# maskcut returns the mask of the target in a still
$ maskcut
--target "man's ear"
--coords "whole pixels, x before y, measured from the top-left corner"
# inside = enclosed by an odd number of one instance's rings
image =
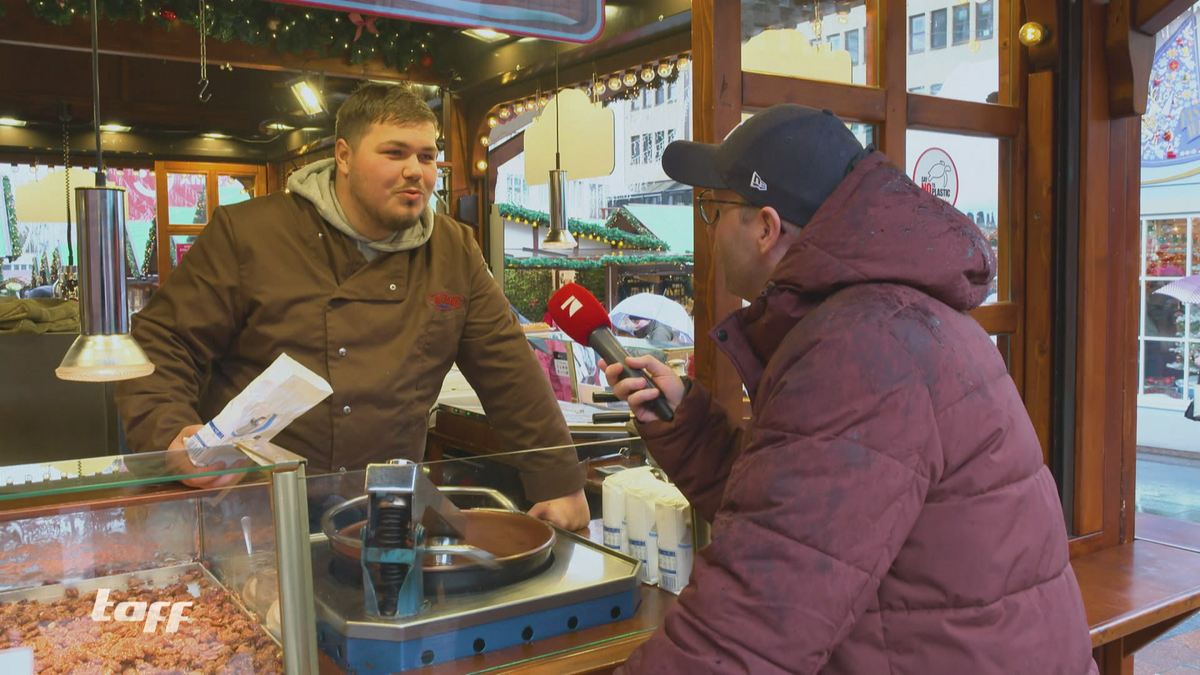
[[[783,222],[777,211],[771,207],[763,207],[756,215],[754,225],[754,232],[755,242],[761,254],[766,254],[776,247],[781,237],[785,236]]]
[[[348,175],[350,158],[353,152],[347,141],[343,137],[336,140],[334,156],[338,173],[342,175]]]

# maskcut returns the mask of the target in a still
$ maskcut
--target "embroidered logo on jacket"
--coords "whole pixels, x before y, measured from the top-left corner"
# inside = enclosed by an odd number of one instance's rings
[[[435,308],[442,311],[448,311],[456,309],[462,306],[464,300],[462,296],[454,294],[440,292],[431,294],[427,298],[428,303]]]

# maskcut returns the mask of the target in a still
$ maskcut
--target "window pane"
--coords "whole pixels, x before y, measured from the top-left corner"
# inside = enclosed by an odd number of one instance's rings
[[[742,66],[744,71],[861,85],[878,85],[873,53],[877,43],[874,7],[882,0],[840,0],[836,2],[804,3],[775,0],[741,0],[742,30]]]
[[[920,186],[945,200],[972,219],[987,238],[998,258],[1000,274],[1006,275],[1010,261],[999,258],[999,245],[1001,238],[1008,238],[1007,228],[998,223],[998,212],[1000,180],[999,139],[911,130],[906,133],[907,174]],[[987,301],[992,302],[1008,300],[998,296],[999,277],[993,281],[992,292]]]
[[[1144,307],[1144,335],[1148,337],[1161,337],[1182,338],[1184,326],[1184,309],[1181,302],[1169,296],[1155,292],[1170,282],[1160,281],[1152,281],[1145,284]]]
[[[1185,275],[1187,241],[1186,230],[1188,222],[1184,218],[1146,221],[1145,256],[1145,277],[1181,277]]]
[[[966,44],[970,39],[971,32],[970,23],[970,7],[969,3],[953,6],[953,45],[959,45]]]
[[[993,37],[993,0],[988,0],[985,2],[979,2],[976,6],[976,40],[986,40]]]
[[[172,235],[170,238],[170,247],[171,267],[174,269],[196,240],[196,236],[180,235]]]
[[[240,176],[218,175],[218,199],[219,205],[226,206],[246,201],[256,196],[256,176]]]
[[[1182,401],[1181,381],[1183,376],[1183,342],[1143,340],[1143,395],[1162,397],[1165,402]]]
[[[945,48],[947,44],[947,9],[939,9],[930,13],[931,29],[930,43],[932,49],[938,49]]]
[[[922,52],[925,48],[925,17],[923,14],[910,17],[909,22],[909,49],[910,53]]]
[[[640,137],[637,135],[633,135],[630,140],[630,162],[633,164],[640,164]],[[635,98],[633,102],[637,102]]]
[[[906,67],[906,89],[910,90],[919,87],[937,97],[980,103],[1000,103],[1000,61],[999,40],[978,39],[972,31],[972,19],[978,8],[970,3],[955,4],[955,0],[937,0],[919,3],[909,1],[910,11],[929,10],[928,14],[910,15],[910,47]],[[921,28],[914,29],[912,23],[921,18]],[[928,31],[928,46],[924,42],[924,34]],[[922,36],[913,36],[914,30],[921,32]],[[988,27],[989,38],[993,30]]]
[[[167,180],[169,216],[169,224],[203,224],[207,222],[207,174],[177,173],[168,173]]]
[[[851,62],[853,66],[857,66],[861,63],[860,46],[860,31],[856,29],[846,32],[845,50],[851,55]]]

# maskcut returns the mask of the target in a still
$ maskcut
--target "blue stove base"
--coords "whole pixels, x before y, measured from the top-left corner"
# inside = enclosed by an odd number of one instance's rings
[[[318,637],[320,648],[350,675],[390,674],[488,652],[609,623],[632,617],[640,602],[640,588],[633,590],[566,606],[402,642],[354,638],[348,640],[324,621],[318,623]]]

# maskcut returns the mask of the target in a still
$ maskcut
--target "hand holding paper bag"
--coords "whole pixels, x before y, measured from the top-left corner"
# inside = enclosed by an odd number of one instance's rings
[[[285,428],[293,421],[332,394],[332,388],[324,379],[285,354],[281,354],[268,368],[227,404],[223,410],[206,424],[184,428],[169,449],[186,448],[194,467],[204,467],[210,470],[217,468],[215,464],[226,451],[221,450],[240,440],[268,441]],[[212,479],[205,478],[184,482],[197,487],[212,487]]]

